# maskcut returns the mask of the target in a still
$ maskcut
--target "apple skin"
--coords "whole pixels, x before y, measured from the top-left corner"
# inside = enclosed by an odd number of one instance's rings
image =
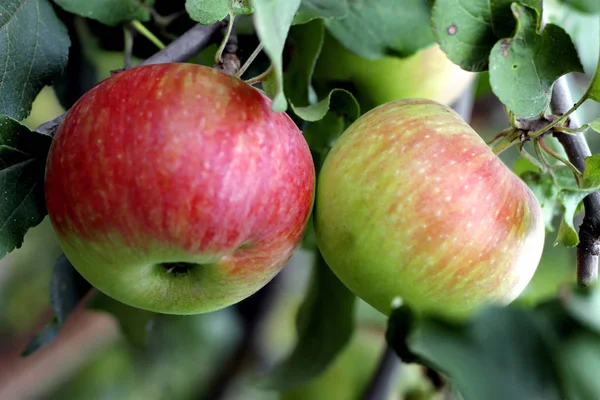
[[[448,107],[426,99],[406,99],[391,102],[368,112],[348,128],[331,149],[319,174],[315,209],[317,243],[329,267],[353,292],[384,314],[390,314],[392,300],[398,296],[415,309],[462,319],[486,303],[508,304],[519,295],[533,276],[541,256],[544,240],[544,224],[540,205],[531,190],[501,162],[472,128]]]
[[[410,57],[402,58],[391,56],[386,56],[373,60],[360,57],[346,48],[328,33],[325,38],[323,47],[315,68],[314,76],[315,80],[352,82],[356,89],[356,96],[363,110],[367,110],[391,101],[406,98],[428,98],[447,105],[453,104],[473,81],[476,75],[463,69],[451,62],[437,44],[432,45],[419,51]]]
[[[94,286],[106,294],[129,305],[161,313],[192,314],[213,311],[240,301],[260,289],[280,271],[300,242],[313,203],[315,172],[309,148],[300,131],[285,113],[273,113],[269,98],[239,79],[208,67],[188,64],[163,64],[139,67],[119,73],[95,86],[74,105],[59,128],[49,153],[45,181],[48,212],[63,250],[76,269]]]

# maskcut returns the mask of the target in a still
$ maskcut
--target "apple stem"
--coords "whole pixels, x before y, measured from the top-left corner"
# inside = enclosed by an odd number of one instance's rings
[[[243,65],[239,70],[236,75],[237,77],[241,78],[244,72],[248,69],[251,64],[262,50],[264,46],[262,42],[261,42],[249,57]]]
[[[245,81],[247,83],[251,85],[264,81],[269,74],[272,73],[273,69],[273,65],[270,65],[268,69],[259,75],[255,77],[249,79]]]
[[[124,69],[128,69],[131,68],[132,62],[133,40],[132,26],[128,24],[123,26],[124,34]]]
[[[579,232],[579,242],[577,250],[577,281],[579,286],[587,287],[595,283],[598,278],[598,256],[600,252],[600,192],[594,192],[583,199],[585,214]],[[585,171],[585,159],[592,154],[583,134],[568,134],[553,132],[553,134],[563,146],[571,164],[580,171]],[[552,94],[551,107],[553,113],[559,115],[565,114],[571,110],[573,102],[566,77],[564,76],[556,81]],[[574,113],[570,115],[569,128],[576,128],[580,127]]]
[[[136,30],[150,41],[158,48],[162,50],[166,47],[164,43],[159,39],[139,21],[135,20],[131,22],[131,26],[136,29]]]
[[[235,21],[235,17],[231,12],[228,18],[225,32],[223,36],[223,39],[216,52],[215,59],[215,64],[223,64],[223,53],[226,47],[232,32]]]

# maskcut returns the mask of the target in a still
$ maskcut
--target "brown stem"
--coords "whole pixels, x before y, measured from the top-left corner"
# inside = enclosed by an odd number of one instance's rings
[[[598,256],[600,252],[600,192],[594,192],[586,197],[583,201],[585,209],[585,215],[579,229],[579,243],[577,251],[577,281],[580,286],[586,287],[597,281],[598,275]],[[584,136],[580,134],[566,134],[554,132],[554,135],[563,146],[571,163],[580,171],[584,171],[586,158],[592,155]],[[557,115],[561,115],[568,111],[574,104],[567,84],[566,77],[561,77],[554,85],[551,104],[552,112]],[[579,124],[574,114],[571,114],[569,124],[569,128],[578,128]]]
[[[140,65],[144,65],[157,64],[186,61],[195,55],[212,41],[214,33],[223,25],[219,22],[210,26],[196,25],[171,43],[166,47],[141,63]],[[65,117],[66,113],[46,122],[37,127],[36,131],[45,134],[54,135],[58,127]]]

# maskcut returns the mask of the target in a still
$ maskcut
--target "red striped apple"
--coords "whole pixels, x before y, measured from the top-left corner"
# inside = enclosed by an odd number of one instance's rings
[[[328,154],[319,176],[316,201],[316,229],[318,246],[331,269],[357,295],[385,314],[389,314],[393,299],[398,297],[418,310],[462,318],[487,303],[507,304],[516,298],[530,281],[540,259],[544,240],[544,225],[540,205],[528,187],[502,163],[470,126],[449,108],[431,100],[407,99],[388,103],[368,112],[347,129]]]
[[[267,97],[239,79],[207,67],[188,64],[164,64],[136,68],[119,73],[94,87],[75,104],[58,130],[48,157],[45,183],[48,212],[63,250],[76,269],[93,285],[106,294],[129,305],[162,313],[187,314],[207,312],[228,306],[247,297],[262,287],[279,272],[299,243],[312,207],[315,175],[310,151],[300,131],[286,114],[273,112]]]

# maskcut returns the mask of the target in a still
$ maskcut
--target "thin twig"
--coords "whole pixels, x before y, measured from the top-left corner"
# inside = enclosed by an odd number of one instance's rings
[[[131,68],[132,62],[133,45],[134,37],[133,28],[128,24],[123,26],[124,34],[124,68],[126,69]]]
[[[241,77],[249,67],[251,64],[262,50],[263,46],[262,42],[261,42],[249,57],[244,64],[239,70],[236,75],[237,76],[241,78]]]
[[[144,61],[139,65],[145,65],[187,61],[201,50],[205,48],[211,41],[215,32],[222,26],[222,23],[218,23],[208,26],[196,25],[162,50],[158,52]],[[38,132],[49,135],[54,135],[58,127],[65,117],[66,113],[42,124],[36,128]]]
[[[220,49],[220,53],[217,53],[216,58],[216,62],[215,69],[221,70],[230,75],[236,75],[240,68],[241,62],[237,55],[238,47],[238,39],[234,27],[236,21],[233,17],[233,24],[229,24],[225,27],[221,29],[222,39],[222,43]]]
[[[579,237],[580,241],[577,251],[577,281],[580,286],[586,287],[596,282],[598,278],[598,256],[600,252],[600,192],[594,192],[586,197],[583,201],[585,209],[585,215],[579,230]],[[563,146],[571,163],[580,171],[584,171],[585,165],[585,158],[592,155],[584,136],[580,134],[566,134],[554,132],[554,135]],[[573,102],[566,78],[563,76],[555,83],[552,96],[551,105],[552,112],[557,115],[561,115],[571,109]],[[574,113],[570,115],[569,128],[578,128],[579,124]]]

